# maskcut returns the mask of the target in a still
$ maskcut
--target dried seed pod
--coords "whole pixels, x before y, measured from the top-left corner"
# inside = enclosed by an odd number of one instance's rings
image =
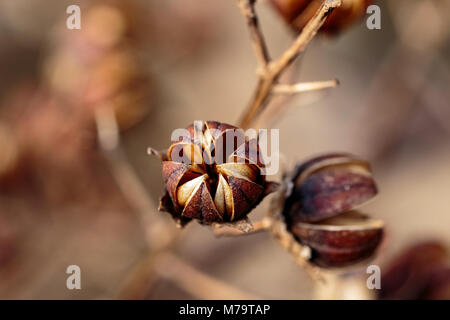
[[[293,184],[293,189],[290,195],[285,201],[284,214],[288,222],[305,221],[313,222],[322,220],[353,209],[366,202],[377,194],[377,189],[371,173],[370,164],[351,155],[343,154],[328,154],[316,157],[298,166],[294,171],[293,177],[290,178]]]
[[[450,272],[449,257],[446,249],[441,243],[434,241],[425,241],[413,245],[405,249],[386,266],[383,266],[381,280],[381,290],[377,290],[378,298],[381,299],[450,299]]]
[[[349,212],[314,224],[303,222],[298,222],[291,225],[290,230],[299,242],[311,248],[312,252],[311,262],[323,267],[340,267],[355,263],[370,257],[378,246],[381,241],[383,232],[383,222],[380,220],[371,219],[364,215],[354,212]]]
[[[287,23],[296,31],[300,32],[305,26],[319,8],[323,1],[321,0],[271,0],[272,4],[279,12]],[[332,11],[320,30],[320,32],[333,33],[341,30],[354,22],[360,18],[365,14],[367,8],[371,2],[370,0],[342,0],[341,6]]]
[[[257,142],[251,139],[246,138],[242,130],[227,124],[211,121],[199,122],[186,128],[186,134],[177,141],[172,144],[168,150],[166,160],[163,156],[163,174],[167,192],[161,201],[160,209],[171,213],[173,217],[181,222],[185,222],[196,219],[204,223],[236,221],[245,217],[266,195],[274,190],[275,183],[266,182],[263,172],[264,163],[261,159]]]

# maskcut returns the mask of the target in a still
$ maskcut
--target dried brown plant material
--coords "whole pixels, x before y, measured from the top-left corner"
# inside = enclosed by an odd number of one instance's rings
[[[271,0],[271,2],[276,9],[287,23],[297,32],[301,31],[319,8],[323,0]],[[342,5],[338,8],[331,12],[328,18],[325,22],[319,32],[332,33],[337,32],[349,26],[364,16],[367,8],[372,1],[370,0],[342,0]]]
[[[430,240],[417,243],[405,249],[384,267],[381,277],[381,289],[378,293],[378,299],[450,299],[450,259],[447,249],[439,242]]]
[[[332,218],[324,220],[318,223],[314,223],[298,222],[291,225],[291,231],[298,240],[303,244],[311,248],[312,254],[310,261],[322,267],[341,267],[361,261],[371,256],[374,252],[382,240],[383,228],[383,221],[372,219],[356,212],[348,212]]]
[[[374,197],[377,193],[377,188],[371,172],[370,166],[368,162],[347,154],[326,154],[307,161],[295,168],[293,179],[293,188],[292,192],[286,201],[284,213],[287,218],[294,221],[317,221],[334,216],[343,212],[352,210],[363,204]]]
[[[167,194],[162,198],[160,209],[171,213],[174,218],[181,222],[187,222],[192,219],[196,219],[204,223],[236,221],[243,218],[264,198],[266,194],[272,192],[275,184],[267,181],[262,173],[264,163],[261,158],[257,141],[244,136],[244,132],[236,127],[228,124],[212,121],[204,121],[187,127],[188,136],[172,144],[167,153],[167,160],[162,161],[164,178]]]
[[[366,216],[351,210],[365,203],[376,195],[377,189],[368,163],[349,154],[334,153],[315,157],[297,166],[284,182],[287,192],[283,204],[282,214],[287,226],[287,230],[292,233],[297,241],[311,249],[310,262],[322,267],[340,267],[355,263],[371,256],[381,242],[383,233],[383,221],[371,219]]]

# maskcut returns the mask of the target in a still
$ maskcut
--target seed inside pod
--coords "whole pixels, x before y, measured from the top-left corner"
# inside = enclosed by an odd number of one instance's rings
[[[291,225],[290,230],[299,242],[311,248],[312,252],[311,262],[323,267],[341,267],[358,262],[370,257],[374,252],[382,240],[383,230],[383,223],[381,220],[373,219],[354,211],[324,220],[319,223],[314,223],[298,222]]]
[[[290,195],[285,201],[284,214],[289,223],[300,221],[316,222],[356,208],[366,202],[377,194],[377,188],[373,179],[370,166],[367,162],[359,159],[354,156],[345,154],[328,154],[316,157],[299,165],[288,179],[293,183],[293,189]]]

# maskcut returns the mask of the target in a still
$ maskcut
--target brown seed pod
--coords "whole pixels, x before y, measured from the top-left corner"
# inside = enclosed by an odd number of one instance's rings
[[[292,192],[285,202],[284,211],[284,215],[289,222],[304,221],[312,222],[322,220],[344,212],[352,210],[366,202],[377,194],[377,189],[371,173],[370,164],[349,154],[328,154],[316,157],[297,166],[291,179],[293,186]]]
[[[356,212],[349,212],[314,224],[303,222],[298,222],[291,225],[291,231],[298,241],[311,248],[312,252],[311,262],[323,267],[341,267],[361,261],[371,256],[381,241],[383,232],[383,222],[380,220],[371,219],[366,216]]]
[[[171,213],[174,218],[182,223],[195,219],[204,223],[236,221],[245,217],[266,195],[274,190],[277,184],[266,181],[263,174],[264,164],[260,156],[258,144],[256,140],[246,138],[242,130],[230,125],[213,121],[199,122],[186,128],[186,133],[170,146],[167,153],[167,157],[163,157],[163,174],[167,193],[161,200],[160,209]]]
[[[287,23],[296,31],[300,32],[305,26],[319,8],[323,1],[321,0],[271,0],[271,2]],[[337,32],[350,25],[364,15],[368,6],[369,6],[372,0],[342,0],[341,6],[331,12],[331,13],[323,25],[319,32],[332,33]]]
[[[450,262],[447,250],[440,242],[429,240],[414,244],[404,250],[387,265],[382,267],[381,284],[381,290],[377,290],[378,299],[450,299]]]

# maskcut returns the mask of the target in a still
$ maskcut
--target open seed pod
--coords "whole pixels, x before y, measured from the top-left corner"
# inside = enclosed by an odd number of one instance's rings
[[[272,4],[279,12],[287,23],[296,31],[300,32],[305,26],[319,8],[323,1],[324,0],[271,0]],[[324,23],[319,32],[331,33],[339,31],[361,18],[365,13],[367,8],[371,2],[370,0],[342,0],[342,5],[331,12],[331,13]]]
[[[266,182],[263,172],[264,168],[264,163],[260,155],[257,140],[246,138],[242,130],[230,125],[213,121],[198,121],[186,128],[184,136],[170,146],[166,157],[163,156],[163,175],[166,187],[166,194],[161,200],[160,209],[171,213],[174,218],[184,224],[192,219],[196,219],[203,223],[222,222],[230,222],[244,218],[266,195],[274,190],[277,184]]]
[[[380,220],[372,219],[359,213],[352,211],[322,221],[318,223],[296,222],[290,226],[290,230],[298,241],[311,248],[312,253],[311,262],[322,267],[341,267],[361,261],[371,256],[378,246],[381,241],[383,232],[383,222]]]
[[[287,178],[293,183],[292,192],[285,202],[283,213],[287,221],[292,222],[301,221],[310,222],[319,221],[356,208],[366,202],[377,194],[377,189],[371,173],[370,165],[365,161],[359,159],[354,156],[346,154],[326,154],[312,159],[303,163],[295,168],[292,176]]]

